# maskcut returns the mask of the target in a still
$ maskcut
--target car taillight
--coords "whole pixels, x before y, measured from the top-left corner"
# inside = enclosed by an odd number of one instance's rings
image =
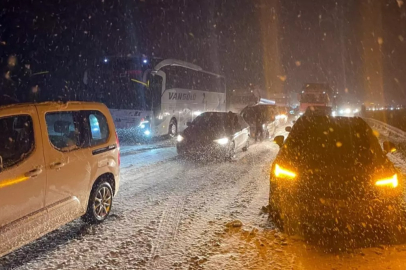
[[[120,146],[119,139],[117,133],[118,132],[115,132],[116,140],[116,144],[118,151],[118,156],[117,158],[118,162],[119,167],[121,163],[120,156]]]

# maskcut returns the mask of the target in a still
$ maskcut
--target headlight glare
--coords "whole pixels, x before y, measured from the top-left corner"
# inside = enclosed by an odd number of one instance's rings
[[[180,135],[178,135],[177,138],[177,142],[180,142],[184,140],[184,138]]]
[[[274,173],[276,177],[291,179],[292,179],[296,178],[297,174],[291,171],[286,169],[285,169],[281,167],[277,164],[275,166]]]
[[[226,138],[223,138],[215,140],[213,141],[221,145],[224,145],[228,143],[229,141],[229,139],[225,137]]]
[[[398,179],[397,174],[396,174],[391,177],[383,179],[376,181],[375,185],[378,186],[384,186],[388,187],[395,188],[398,186]]]

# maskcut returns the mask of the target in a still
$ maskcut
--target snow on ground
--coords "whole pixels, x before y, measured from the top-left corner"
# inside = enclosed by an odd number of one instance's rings
[[[203,269],[322,269],[406,269],[406,244],[396,245],[381,245],[377,243],[376,247],[356,249],[348,252],[331,253],[296,236],[288,236],[282,233],[269,222],[266,215],[255,216],[255,212],[246,210],[235,218],[243,222],[243,227],[226,230],[219,241],[219,245],[208,258],[202,266]],[[257,194],[246,208],[251,210],[257,209],[266,203],[268,196],[267,190],[263,188],[258,190]],[[405,161],[406,151],[388,155],[392,162],[406,175],[406,165]],[[380,141],[389,139],[381,135]],[[405,143],[398,140],[394,141],[398,143]]]
[[[144,151],[136,147],[132,149],[123,148],[123,165],[130,164],[133,159],[132,166],[125,167],[121,172],[122,181],[119,193],[115,199],[112,214],[106,222],[98,226],[90,226],[78,220],[63,227],[1,259],[0,264],[5,269],[159,269],[186,269],[200,266],[200,254],[206,254],[215,243],[210,242],[223,232],[224,223],[230,221],[236,213],[245,211],[248,203],[255,195],[261,182],[266,183],[268,168],[277,151],[277,146],[269,142],[254,145],[245,153],[239,153],[236,160],[229,162],[213,162],[197,163],[172,156],[166,158],[161,154],[167,151],[175,151],[174,147],[163,147]],[[142,167],[137,164],[143,154],[152,160]]]
[[[158,145],[122,147],[122,161],[123,165],[120,191],[115,199],[112,214],[106,222],[97,226],[91,226],[77,220],[0,259],[0,270],[9,269],[150,269],[331,269],[406,269],[406,245],[386,246],[380,245],[376,247],[356,250],[343,253],[329,253],[297,237],[290,237],[276,229],[261,209],[268,204],[269,178],[270,165],[278,152],[278,148],[274,143],[268,142],[252,145],[247,153],[238,153],[236,160],[229,162],[196,162],[179,159],[173,146],[173,141],[165,141]],[[396,162],[402,166],[403,157],[392,155]]]

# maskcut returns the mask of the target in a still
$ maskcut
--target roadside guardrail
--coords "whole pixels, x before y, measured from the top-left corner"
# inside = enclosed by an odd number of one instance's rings
[[[371,127],[372,128],[377,130],[384,135],[390,138],[401,140],[406,140],[406,132],[402,130],[377,120],[369,118],[363,118]]]

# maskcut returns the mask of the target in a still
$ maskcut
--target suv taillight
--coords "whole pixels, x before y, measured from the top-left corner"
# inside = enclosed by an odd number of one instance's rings
[[[116,144],[118,151],[118,158],[117,156],[118,162],[119,167],[121,163],[120,156],[120,146],[119,139],[117,133],[118,132],[115,132],[116,140]]]

